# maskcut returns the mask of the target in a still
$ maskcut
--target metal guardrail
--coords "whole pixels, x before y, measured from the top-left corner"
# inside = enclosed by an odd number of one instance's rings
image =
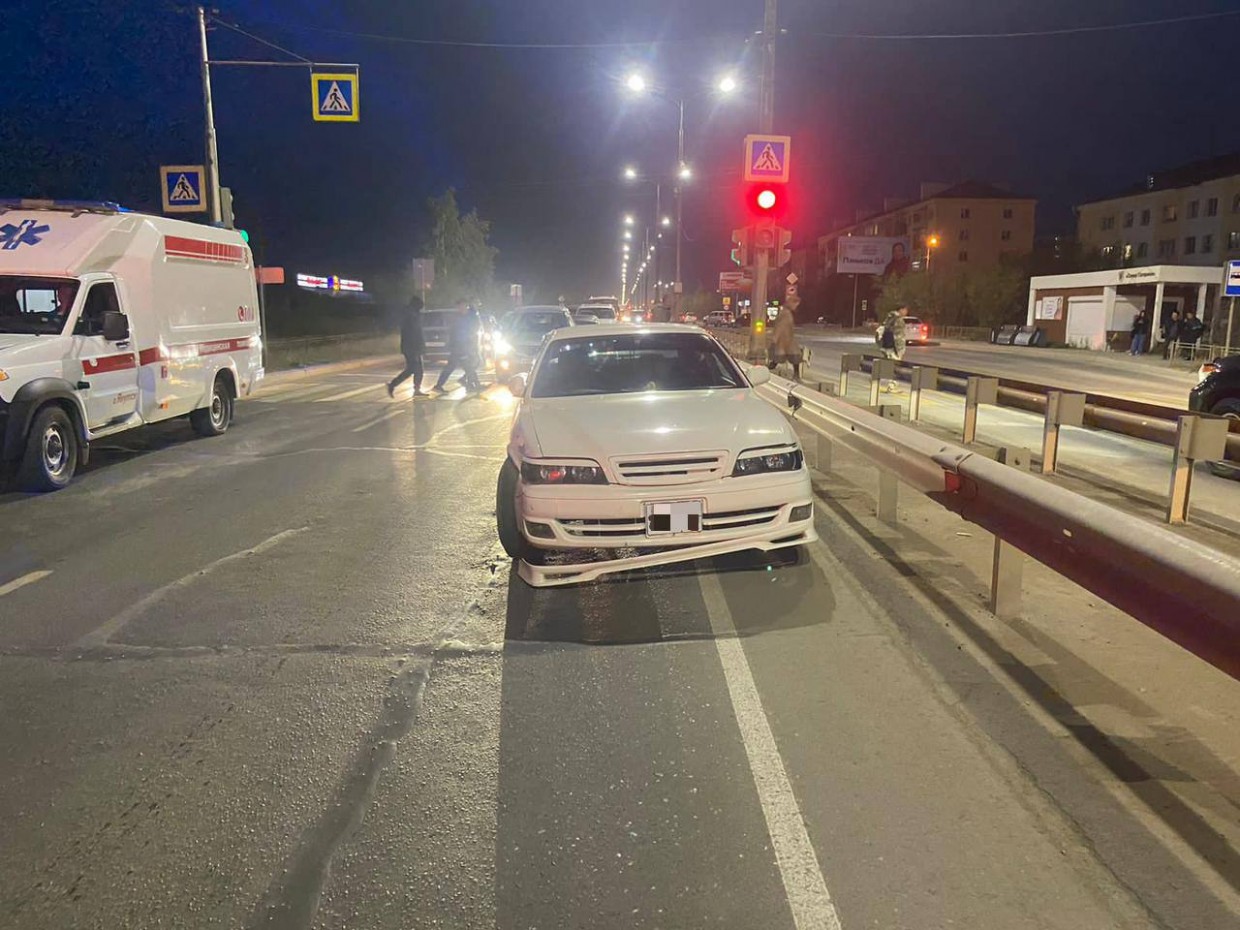
[[[992,587],[992,609],[1001,614],[1012,613],[1010,601],[1014,578],[1019,593],[1019,569],[1003,546],[1011,546],[1090,591],[1235,678],[1240,678],[1240,563],[1193,540],[1047,482],[1027,472],[925,434],[799,384],[776,377],[758,389],[761,396],[828,440],[852,449],[949,510],[994,534],[997,540]]]

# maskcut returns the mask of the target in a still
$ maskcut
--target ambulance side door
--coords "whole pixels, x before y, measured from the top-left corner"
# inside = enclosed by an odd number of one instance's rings
[[[87,413],[89,430],[95,431],[128,418],[137,411],[139,402],[137,350],[133,342],[115,282],[110,280],[95,280],[88,285],[73,332],[75,361],[80,365],[80,380],[77,385]]]

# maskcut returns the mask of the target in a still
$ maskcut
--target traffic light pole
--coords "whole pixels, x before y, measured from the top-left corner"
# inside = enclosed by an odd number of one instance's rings
[[[206,130],[206,175],[211,223],[219,225],[222,221],[222,203],[216,131],[214,119],[206,25],[206,15],[204,7],[198,6],[197,12],[200,35],[201,53],[201,71],[203,87]]]
[[[765,0],[764,21],[762,37],[763,49],[763,60],[760,99],[759,128],[761,132],[770,133],[773,129],[775,101],[775,43],[778,30],[777,0]],[[770,260],[770,252],[766,249],[757,249],[755,257],[755,274],[750,322],[750,359],[756,361],[766,360],[766,309]]]

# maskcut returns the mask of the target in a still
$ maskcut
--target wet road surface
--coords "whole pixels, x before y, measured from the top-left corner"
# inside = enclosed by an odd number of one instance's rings
[[[236,426],[220,440],[191,441],[182,423],[104,441],[72,488],[50,497],[0,496],[0,927],[562,928],[611,927],[1234,928],[1240,873],[1232,846],[1222,844],[1211,867],[1178,855],[1132,805],[1119,800],[1069,736],[1040,720],[1028,695],[1005,679],[1004,660],[965,646],[968,610],[949,615],[862,544],[842,492],[824,489],[817,546],[767,558],[745,554],[564,589],[532,590],[518,579],[495,541],[492,500],[511,410],[507,396],[388,402],[378,375],[340,372],[280,383],[240,405]]]

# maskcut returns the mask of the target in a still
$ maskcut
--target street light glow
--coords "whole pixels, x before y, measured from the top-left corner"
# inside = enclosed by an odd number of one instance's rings
[[[666,228],[671,226],[671,219],[668,215],[661,218],[661,225]]]
[[[647,83],[644,77],[639,73],[633,73],[627,78],[625,83],[627,88],[634,93],[643,93],[647,87]]]
[[[624,240],[632,240],[632,235],[631,231],[626,230],[624,233]]]
[[[637,180],[638,176],[638,172],[636,168],[632,166],[626,166],[623,173],[626,180]]]
[[[625,225],[630,226],[634,225],[635,221],[634,217],[631,215],[625,215],[624,220]]]
[[[692,172],[689,166],[685,164],[682,164],[679,170],[679,180],[686,181],[692,178]]]
[[[720,79],[717,86],[719,91],[724,94],[730,94],[736,91],[739,85],[737,80],[732,74],[727,74]]]

